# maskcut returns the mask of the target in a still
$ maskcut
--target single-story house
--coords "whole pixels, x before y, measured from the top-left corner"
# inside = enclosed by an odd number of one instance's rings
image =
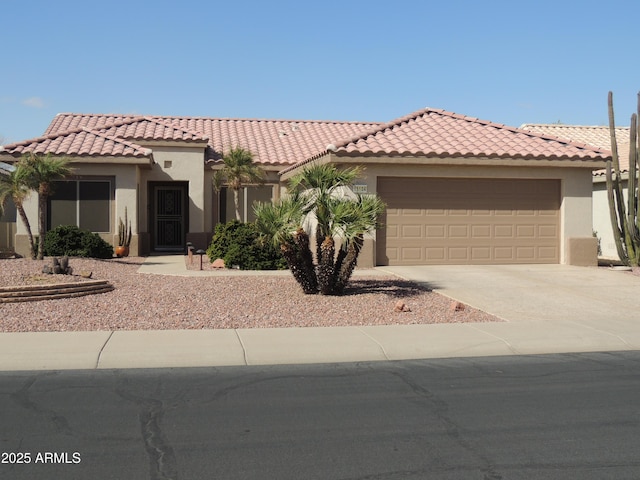
[[[359,266],[425,264],[554,263],[589,265],[596,264],[596,242],[592,235],[591,188],[592,171],[602,169],[611,153],[607,150],[432,108],[426,108],[388,123],[201,118],[162,116],[58,114],[41,137],[3,146],[0,161],[11,162],[28,152],[71,158],[74,176],[58,184],[47,208],[48,227],[71,223],[96,232],[112,243],[117,242],[117,222],[127,208],[134,229],[132,255],[168,251],[183,252],[187,241],[205,248],[217,223],[234,217],[230,192],[215,193],[211,183],[213,169],[219,168],[223,153],[238,145],[251,150],[268,175],[266,184],[245,189],[242,206],[246,220],[252,220],[251,202],[279,198],[288,178],[310,162],[329,162],[339,166],[364,165],[365,171],[354,187],[356,192],[379,194],[387,205],[380,230],[367,239],[359,260]],[[18,221],[15,243],[18,253],[27,253],[25,231]],[[28,216],[36,219],[37,201],[32,197],[26,206]]]
[[[593,229],[600,243],[600,256],[604,259],[619,260],[612,229],[607,193],[605,169],[593,171]],[[554,124],[525,124],[520,128],[545,135],[553,136],[587,144],[600,149],[611,150],[611,143],[610,130],[608,126],[589,126]],[[627,198],[627,184],[629,169],[630,133],[629,127],[616,127],[616,138],[621,174],[621,181],[625,198]]]

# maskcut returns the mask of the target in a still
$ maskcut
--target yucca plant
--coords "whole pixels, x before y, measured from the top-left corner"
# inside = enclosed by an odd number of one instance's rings
[[[294,277],[302,287],[305,293],[318,293],[326,295],[337,295],[342,294],[352,274],[364,242],[364,236],[379,227],[378,219],[384,209],[384,203],[375,195],[354,195],[349,188],[362,171],[361,167],[339,170],[333,165],[310,165],[289,181],[289,196],[271,204],[258,204],[255,208],[257,218],[256,223],[261,232],[280,247]],[[310,240],[311,229],[315,234],[315,262]]]

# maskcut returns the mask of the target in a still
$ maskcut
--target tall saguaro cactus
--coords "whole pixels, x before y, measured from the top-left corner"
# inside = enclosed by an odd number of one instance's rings
[[[640,92],[638,97],[637,113],[632,114],[630,125],[630,137],[629,166],[627,184],[627,191],[628,197],[625,205],[615,129],[613,102],[613,94],[609,91],[608,98],[608,111],[611,142],[612,160],[607,162],[606,169],[606,179],[609,208],[614,238],[619,257],[626,265],[635,266],[640,265],[640,220],[638,199],[638,166],[640,161],[638,144],[639,134],[638,116],[640,115]]]

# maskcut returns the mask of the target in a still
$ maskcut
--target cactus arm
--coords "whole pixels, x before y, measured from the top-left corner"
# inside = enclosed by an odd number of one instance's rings
[[[606,181],[608,202],[613,235],[618,255],[623,263],[628,264],[629,262],[626,253],[622,244],[622,233],[619,226],[616,212],[612,178],[612,161],[608,160],[606,164]]]
[[[628,249],[630,261],[634,265],[638,265],[638,256],[640,244],[638,233],[636,229],[637,207],[637,197],[636,193],[637,183],[636,147],[637,137],[637,115],[634,113],[631,118],[630,131],[629,167],[627,185],[628,214],[627,218],[628,234]]]
[[[626,219],[624,213],[624,205],[621,201],[622,197],[619,187],[619,165],[615,127],[613,104],[613,95],[611,90],[608,95],[608,107],[609,125],[611,144],[612,160],[607,161],[606,168],[606,180],[608,201],[613,234],[619,258],[624,264],[629,265],[629,259],[622,240],[626,238],[624,224]]]
[[[636,117],[636,140],[632,145],[631,143],[630,148],[634,153],[631,159],[632,155],[630,152],[630,161],[633,161],[636,166],[636,176],[640,170],[640,153],[638,150],[638,144],[640,141],[640,122],[638,122]],[[637,175],[635,179],[636,189],[634,192],[634,196],[636,203],[636,214],[635,225],[636,229],[635,232],[640,236],[640,215],[638,215],[639,199],[639,195],[637,191],[638,183],[639,183]],[[637,107],[637,117],[640,117],[640,91],[637,96],[638,100]],[[640,238],[638,238],[637,243],[640,244]]]

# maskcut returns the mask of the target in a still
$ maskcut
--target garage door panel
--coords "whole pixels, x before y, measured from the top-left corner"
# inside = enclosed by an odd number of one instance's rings
[[[469,238],[469,225],[449,225],[448,232],[448,237],[453,239],[458,238]]]
[[[471,233],[473,238],[491,238],[491,230],[492,228],[490,224],[483,225],[471,225]]]
[[[433,263],[442,263],[447,258],[445,254],[445,247],[425,247],[425,259]]]
[[[446,226],[443,224],[439,225],[427,225],[425,229],[425,236],[428,238],[446,238]]]
[[[401,228],[402,237],[407,238],[412,238],[412,237],[421,239],[424,238],[423,229],[423,225],[402,225]]]
[[[538,236],[544,238],[557,238],[558,234],[558,230],[559,230],[557,225],[539,225],[538,228]]]
[[[558,256],[559,252],[557,247],[553,246],[546,247],[542,246],[538,248],[538,258],[545,259],[549,260],[549,263],[553,263]]]
[[[514,238],[514,229],[512,224],[508,224],[506,225],[494,225],[494,238]]]
[[[536,236],[536,225],[517,225],[516,228],[516,236],[519,238],[535,238]]]
[[[490,261],[491,257],[491,247],[471,247],[471,258],[475,261],[481,262],[484,261]]]
[[[378,193],[388,206],[382,220],[384,227],[378,233],[378,264],[437,264],[456,263],[463,264],[520,263],[559,263],[560,184],[558,180],[459,179],[407,178],[383,177],[378,180]]]

